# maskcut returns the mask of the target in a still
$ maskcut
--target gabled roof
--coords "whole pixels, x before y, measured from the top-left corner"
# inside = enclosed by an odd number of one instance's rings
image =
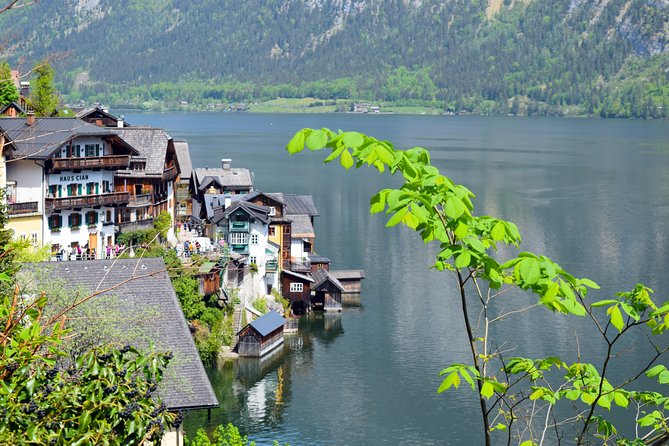
[[[313,254],[309,254],[308,257],[311,263],[325,263],[330,264],[332,260],[326,257]]]
[[[285,269],[281,271],[283,274],[295,277],[303,280],[306,282],[314,283],[314,279],[311,277],[307,275],[295,272],[290,270]]]
[[[225,194],[204,194],[203,199],[206,214],[206,218],[211,220],[215,215],[216,211],[220,208],[224,207],[225,203],[225,198],[230,196]],[[223,211],[223,209],[220,210]]]
[[[173,351],[174,357],[164,374],[158,393],[170,410],[205,408],[218,406],[218,402],[200,359],[162,258],[100,260],[69,262],[47,262],[23,265],[22,271],[27,271],[30,279],[35,280],[34,270],[44,270],[42,276],[64,281],[70,289],[83,289],[87,294],[96,290],[104,290],[117,285],[114,289],[101,293],[99,298],[112,296],[119,306],[134,314],[141,310],[150,311],[151,317],[143,319],[142,335],[155,343],[156,349]],[[142,347],[143,340],[113,339],[113,342],[122,344],[131,343]],[[136,327],[127,327],[127,332],[132,332]],[[119,322],[122,326],[124,321]]]
[[[320,288],[324,284],[327,282],[331,283],[341,291],[343,292],[344,288],[337,278],[324,269],[317,269],[312,275],[314,279],[314,284],[312,285],[312,289],[316,290]]]
[[[233,213],[241,209],[249,215],[265,224],[269,224],[270,220],[269,214],[269,208],[244,201],[239,201],[232,204],[226,209],[224,211],[220,208],[214,210],[214,215],[212,219],[212,223],[218,223],[224,218],[228,218]]]
[[[286,321],[280,314],[275,311],[271,311],[248,324],[255,329],[261,336],[265,336],[280,327],[284,325]]]
[[[83,108],[76,113],[75,117],[81,119],[92,119],[101,118],[106,119],[118,124],[119,117],[113,115],[106,110],[98,106],[95,107]],[[127,126],[129,125],[126,121],[123,125]]]
[[[244,201],[251,201],[255,199],[260,196],[264,196],[277,203],[283,205],[285,204],[282,198],[279,194],[269,193],[265,193],[261,191],[255,191],[250,193],[243,196]]]
[[[55,151],[74,138],[87,136],[96,137],[111,137],[117,140],[120,145],[128,149],[131,154],[139,154],[134,148],[120,138],[109,128],[100,127],[75,118],[60,118],[44,117],[35,119],[35,124],[28,126],[25,118],[7,118],[1,120],[0,127],[14,143],[16,150],[12,157],[23,157],[33,159],[49,159]]]
[[[0,114],[4,114],[8,109],[13,108],[20,114],[26,114],[26,112],[19,104],[15,102],[10,102],[12,103],[7,104],[4,106],[0,106]]]
[[[365,278],[365,270],[330,270],[330,274],[340,280],[359,280]]]
[[[188,143],[187,141],[175,140],[174,145],[178,162],[180,169],[180,174],[181,178],[185,180],[190,178],[192,173],[192,163],[191,161]]]
[[[149,127],[126,127],[122,128],[109,128],[126,141],[138,151],[140,157],[146,158],[146,165],[144,170],[139,172],[131,171],[131,176],[162,176],[164,171],[165,162],[169,143],[173,138],[162,129]]]
[[[307,238],[311,238],[315,237],[315,232],[309,216],[307,215],[300,214],[296,215],[291,215],[290,218],[292,221],[291,237],[295,238],[299,238],[303,237]]]
[[[250,171],[244,168],[232,168],[228,169],[218,168],[194,168],[193,172],[198,190],[202,191],[213,184],[222,187],[228,187],[251,188],[253,184]]]
[[[286,205],[285,212],[288,215],[298,215],[302,214],[310,216],[318,216],[319,213],[316,207],[312,195],[283,194],[283,199]]]

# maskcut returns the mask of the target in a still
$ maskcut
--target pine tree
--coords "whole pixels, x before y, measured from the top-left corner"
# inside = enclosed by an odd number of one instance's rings
[[[19,94],[17,89],[12,79],[10,66],[7,61],[0,61],[0,107],[19,100]]]
[[[47,61],[42,61],[36,65],[35,71],[37,75],[31,95],[31,105],[37,116],[52,116],[56,114],[59,101],[58,94],[54,86],[54,70]]]

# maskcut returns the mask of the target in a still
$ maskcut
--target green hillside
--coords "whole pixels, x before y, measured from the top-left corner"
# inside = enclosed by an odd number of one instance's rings
[[[0,26],[7,39],[15,41],[9,61],[35,60],[55,51],[71,51],[71,55],[57,64],[62,92],[68,100],[97,100],[112,106],[173,105],[182,101],[200,106],[277,98],[361,99],[399,104],[435,106],[440,109],[481,113],[550,114],[589,114],[609,116],[666,117],[669,106],[668,78],[669,2],[660,0],[557,0],[553,1],[525,0],[389,0],[381,2],[368,0],[197,0],[54,0],[0,15]]]

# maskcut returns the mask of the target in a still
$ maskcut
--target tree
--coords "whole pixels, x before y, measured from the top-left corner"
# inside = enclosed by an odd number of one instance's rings
[[[49,300],[45,292],[31,297],[21,295],[15,276],[18,269],[13,259],[13,250],[8,241],[9,230],[4,229],[5,213],[0,209],[0,295],[0,443],[18,445],[28,444],[45,445],[95,444],[140,444],[151,440],[155,445],[171,426],[180,422],[180,416],[166,412],[165,407],[154,395],[165,368],[172,357],[171,353],[151,352],[145,354],[128,345],[122,347],[111,344],[92,346],[72,355],[72,348],[66,355],[65,342],[73,333],[66,326],[68,314],[93,298],[95,294],[68,300],[68,305],[55,311],[46,311]]]
[[[19,100],[19,94],[11,75],[11,70],[7,61],[2,61],[0,64],[0,106],[3,106]]]
[[[161,211],[154,221],[154,228],[159,231],[161,237],[163,238],[167,237],[167,233],[170,228],[172,224],[172,219],[170,214],[166,211]]]
[[[519,248],[521,236],[515,224],[494,217],[474,215],[474,196],[465,186],[456,184],[431,164],[429,152],[421,148],[398,151],[389,143],[356,132],[304,129],[295,134],[286,147],[290,154],[302,151],[305,146],[311,150],[332,149],[325,162],[339,161],[344,168],[368,166],[402,176],[405,181],[400,188],[382,190],[370,199],[370,212],[392,214],[386,226],[405,225],[418,233],[424,242],[439,243],[441,249],[433,266],[438,270],[452,272],[458,291],[454,303],[462,313],[471,358],[467,363],[452,364],[439,373],[444,377],[439,392],[458,386],[464,380],[477,394],[486,446],[492,444],[493,434],[506,437],[507,445],[515,442],[523,446],[544,444],[550,434],[560,442],[568,429],[574,432],[568,443],[586,444],[615,442],[619,444],[661,444],[669,438],[669,418],[665,411],[669,398],[658,392],[647,390],[654,381],[669,385],[669,370],[658,361],[669,349],[665,336],[669,328],[669,301],[659,306],[652,298],[652,290],[640,284],[612,298],[593,302],[587,299],[588,290],[600,288],[588,278],[576,278],[546,256],[521,251],[503,263],[496,258],[498,245]],[[504,345],[490,335],[492,326],[512,314],[524,313],[535,307],[542,307],[561,314],[582,317],[591,322],[604,347],[603,359],[596,364],[583,361],[581,351],[577,353],[578,361],[570,364],[555,356],[539,358],[510,357],[496,346]],[[625,360],[619,349],[622,338],[647,338],[652,353],[644,364],[627,365],[630,375],[618,382],[611,382],[609,375],[614,362]],[[629,439],[605,416],[613,405],[626,410],[636,424],[635,438]],[[538,302],[528,308],[514,301],[513,289],[529,292],[538,297]],[[575,414],[563,417],[562,410],[574,407]],[[508,309],[503,313],[495,313],[501,307]]]
[[[59,97],[54,85],[54,71],[48,61],[44,60],[36,65],[34,69],[37,76],[32,89],[30,100],[30,104],[35,111],[36,115],[46,117],[53,116],[57,113],[57,109],[59,102]]]

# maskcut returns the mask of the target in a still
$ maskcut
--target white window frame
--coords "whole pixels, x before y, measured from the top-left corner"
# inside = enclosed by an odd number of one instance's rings
[[[32,232],[30,235],[30,239],[32,244],[36,246],[37,246],[38,242],[38,233],[36,232]]]
[[[244,245],[248,244],[248,235],[250,234],[243,232],[231,232],[230,235],[230,244],[233,245]]]
[[[276,214],[276,208],[273,206],[269,206],[269,211],[268,215],[271,216],[275,216]]]
[[[258,234],[251,234],[250,239],[250,243],[256,245],[259,243],[259,238]]]
[[[251,264],[253,264],[257,265],[257,257],[255,256],[250,256],[250,258],[249,259]]]
[[[291,282],[290,285],[290,292],[303,292],[303,283],[299,282]]]

